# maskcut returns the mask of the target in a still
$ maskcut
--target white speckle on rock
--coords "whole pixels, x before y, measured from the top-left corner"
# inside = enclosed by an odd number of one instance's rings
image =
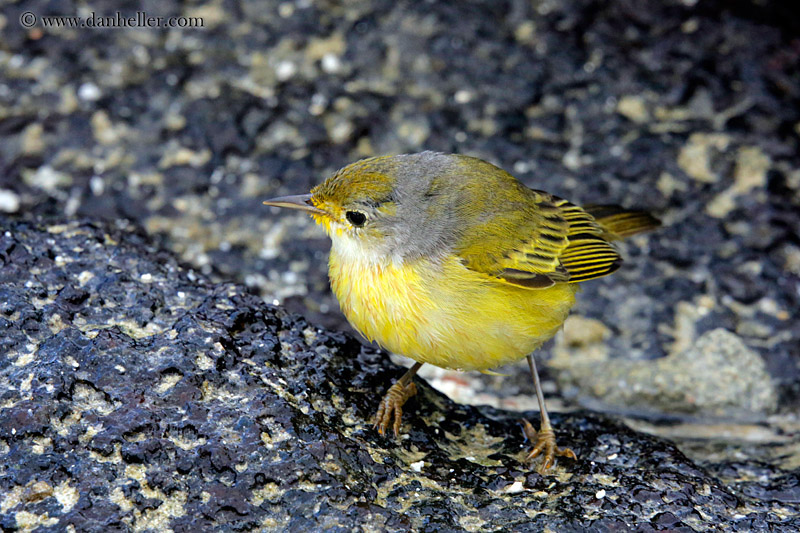
[[[649,119],[649,115],[644,98],[639,95],[625,95],[620,98],[617,104],[616,111],[633,122],[641,124],[646,123]]]
[[[102,95],[101,91],[97,85],[91,82],[86,82],[79,87],[78,92],[78,96],[81,100],[88,101],[95,101],[99,100]]]
[[[294,12],[294,6],[289,2],[284,2],[279,5],[278,11],[279,15],[283,18],[288,18],[292,16]]]
[[[278,63],[275,69],[275,73],[279,81],[285,81],[293,77],[297,70],[296,66],[292,61],[285,60]]]
[[[678,157],[678,166],[689,176],[702,183],[714,183],[720,180],[720,175],[712,167],[712,161],[716,152],[724,152],[728,147],[731,141],[729,136],[722,134],[693,133],[681,150]]]
[[[599,500],[599,499],[603,499],[606,495],[606,493],[605,489],[601,489],[595,494],[595,498]]]
[[[10,68],[15,69],[19,69],[24,65],[25,61],[24,57],[18,54],[13,56],[8,60],[8,64]]]
[[[56,499],[61,506],[64,513],[69,513],[78,502],[80,498],[80,493],[77,488],[70,485],[68,480],[65,480],[55,488],[54,494]]]
[[[567,168],[571,170],[578,170],[581,166],[581,160],[580,155],[577,149],[572,148],[564,154],[562,160],[562,164]]]
[[[140,280],[144,283],[151,283],[153,280],[153,275],[149,273],[145,273],[140,276]]]
[[[30,390],[32,381],[34,377],[34,376],[31,372],[21,383],[19,387],[19,390],[24,392]]]
[[[525,161],[516,161],[513,166],[514,172],[518,174],[522,174],[529,171],[531,167],[529,163]]]
[[[410,468],[416,472],[421,472],[423,467],[424,467],[424,461],[420,461],[409,464]]]
[[[34,171],[23,175],[25,182],[32,186],[48,191],[53,191],[62,186],[70,185],[72,181],[68,175],[54,169],[48,165],[44,165]]]
[[[14,213],[18,211],[20,206],[20,197],[14,192],[10,190],[0,189],[0,211],[8,213]]]
[[[511,494],[519,493],[523,491],[524,489],[523,483],[520,481],[516,481],[510,485],[506,487],[504,492]]]
[[[103,194],[105,187],[104,179],[96,175],[91,177],[89,182],[90,188],[94,196],[99,196]]]
[[[464,104],[468,103],[473,99],[473,95],[470,91],[462,89],[457,91],[454,96],[455,102],[459,104]]]
[[[89,281],[95,277],[93,273],[90,271],[86,270],[81,272],[78,277],[78,281],[81,287],[82,286],[83,286]]]
[[[323,71],[327,73],[337,73],[341,68],[341,60],[336,54],[332,53],[327,53],[322,57],[321,62],[321,66]]]

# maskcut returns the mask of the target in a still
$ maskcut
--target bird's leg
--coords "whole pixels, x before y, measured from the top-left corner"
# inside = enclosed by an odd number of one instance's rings
[[[392,425],[395,437],[399,437],[402,413],[402,407],[407,400],[417,393],[416,385],[411,381],[423,363],[418,362],[413,365],[388,391],[380,403],[373,427],[376,427],[381,435],[385,433],[393,419]]]
[[[529,354],[527,358],[534,382],[541,415],[541,423],[538,433],[527,420],[522,420],[524,432],[530,442],[534,444],[533,450],[529,453],[526,459],[531,460],[543,453],[543,459],[538,469],[538,473],[544,473],[554,464],[555,456],[567,457],[577,460],[576,454],[570,448],[559,448],[556,444],[555,437],[545,405],[544,398],[538,374],[533,356]]]

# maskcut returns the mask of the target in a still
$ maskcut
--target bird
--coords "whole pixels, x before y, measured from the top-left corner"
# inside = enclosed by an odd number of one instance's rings
[[[526,420],[522,421],[524,433],[533,446],[526,458],[529,462],[542,455],[538,470],[544,473],[554,465],[555,457],[578,458],[570,448],[559,448],[546,406],[533,353],[558,332],[575,302],[580,283],[612,274],[623,262],[612,242],[659,226],[659,221],[646,212],[609,205],[579,206],[544,191],[528,188],[508,172],[476,157],[427,151],[420,153],[372,157],[345,166],[307,193],[268,199],[265,205],[305,211],[332,239],[328,268],[331,287],[347,320],[363,336],[390,351],[412,359],[416,363],[390,387],[378,406],[373,425],[383,435],[391,427],[396,438],[400,435],[404,403],[418,392],[413,377],[424,363],[447,369],[484,372],[526,358],[536,392],[541,417],[538,431]]]

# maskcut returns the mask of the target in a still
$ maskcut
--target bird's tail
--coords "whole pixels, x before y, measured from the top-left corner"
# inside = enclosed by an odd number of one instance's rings
[[[616,205],[591,205],[584,206],[584,210],[594,217],[596,221],[603,229],[607,233],[606,238],[613,240],[626,238],[636,234],[655,229],[661,225],[660,221],[645,211],[635,210],[629,210]]]

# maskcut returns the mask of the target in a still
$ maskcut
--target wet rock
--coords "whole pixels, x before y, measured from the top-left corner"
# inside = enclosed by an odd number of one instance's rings
[[[90,531],[127,530],[286,530],[365,527],[386,530],[497,531],[574,530],[620,528],[698,530],[711,523],[729,529],[758,523],[788,531],[799,527],[795,476],[766,473],[771,483],[753,482],[730,466],[726,483],[693,464],[669,442],[637,433],[609,419],[583,412],[554,416],[560,438],[575,448],[580,460],[558,465],[550,476],[539,476],[524,461],[526,447],[518,423],[519,413],[455,404],[420,381],[420,394],[408,406],[401,440],[380,437],[368,422],[384,390],[402,371],[380,352],[363,346],[348,335],[317,328],[232,284],[214,284],[151,245],[146,236],[125,224],[105,225],[93,223],[35,224],[0,220],[0,283],[2,328],[0,426],[0,523],[5,530],[44,528]]]

